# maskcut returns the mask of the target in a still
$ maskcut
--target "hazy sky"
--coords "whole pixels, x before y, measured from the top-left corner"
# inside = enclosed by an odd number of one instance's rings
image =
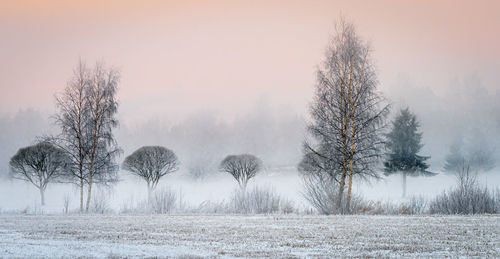
[[[304,113],[312,95],[316,66],[321,62],[327,42],[340,15],[355,23],[361,36],[371,42],[379,72],[380,88],[386,92],[397,87],[398,76],[405,75],[417,84],[431,89],[438,94],[444,94],[449,90],[454,79],[475,75],[492,94],[500,90],[500,1],[240,1],[80,1],[0,1],[0,111],[7,113],[30,107],[50,112],[54,111],[54,93],[62,91],[80,56],[89,63],[101,60],[122,70],[122,77],[119,95],[122,121],[129,125],[153,117],[175,120],[199,110],[211,110],[224,117],[230,117],[253,107],[263,100],[283,109]]]

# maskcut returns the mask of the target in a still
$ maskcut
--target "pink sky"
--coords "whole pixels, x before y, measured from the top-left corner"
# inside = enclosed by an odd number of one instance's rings
[[[0,111],[8,113],[29,107],[50,112],[54,111],[54,93],[62,91],[80,56],[90,63],[101,60],[122,70],[122,81],[119,94],[121,114],[129,124],[150,117],[170,117],[175,119],[200,110],[210,110],[229,117],[249,109],[263,99],[276,106],[304,113],[311,96],[315,79],[315,67],[320,63],[329,37],[340,14],[355,23],[361,36],[371,42],[378,67],[382,91],[389,91],[396,86],[396,78],[402,74],[440,94],[445,93],[453,79],[476,74],[490,91],[500,90],[500,1],[386,1],[136,1],[124,3],[120,1],[8,1],[0,0]]]

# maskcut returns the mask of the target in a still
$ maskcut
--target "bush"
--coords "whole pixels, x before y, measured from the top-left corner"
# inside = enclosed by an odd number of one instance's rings
[[[90,213],[104,214],[113,212],[110,206],[107,193],[103,191],[99,190],[92,196],[90,205],[89,210]]]
[[[195,208],[188,209],[188,212],[193,213],[213,214],[222,213],[228,213],[228,210],[229,212],[228,206],[224,201],[220,202],[203,201],[202,203],[201,203]]]
[[[230,211],[234,213],[253,214],[263,214],[276,213],[280,211],[281,197],[276,193],[274,189],[270,188],[263,188],[257,186],[248,191],[246,190],[238,190],[234,192],[230,200],[229,205]]]
[[[318,211],[318,213],[327,215],[334,214],[339,214],[340,212],[337,208],[336,203],[338,195],[338,184],[329,176],[325,174],[302,174],[302,181],[304,188],[302,194],[305,199]]]
[[[302,196],[316,209],[318,213],[327,215],[334,214],[340,214],[344,213],[345,203],[347,196],[347,189],[344,193],[340,210],[337,206],[339,188],[339,184],[330,176],[326,174],[317,172],[313,174],[303,174],[302,178],[304,189]],[[397,204],[386,202],[374,201],[366,200],[362,197],[351,192],[351,199],[349,213],[356,214],[379,215],[385,215],[389,214],[393,215],[406,214],[404,215],[423,214],[427,209],[427,201],[422,197],[411,197],[408,202]]]
[[[426,211],[428,206],[427,205],[427,201],[424,197],[418,196],[420,197],[411,197],[408,202],[401,203],[398,209],[397,214],[410,215],[420,214],[424,214]]]
[[[302,181],[304,188],[302,195],[320,214],[330,215],[331,214],[340,214],[344,213],[345,203],[347,199],[347,187],[345,190],[342,199],[342,203],[340,208],[337,207],[337,203],[339,194],[339,184],[330,176],[324,173],[302,174]],[[369,202],[365,201],[361,196],[351,193],[351,198],[349,211],[354,214],[361,213],[368,210]]]
[[[166,214],[172,212],[176,205],[177,200],[177,196],[175,192],[170,189],[166,188],[162,188],[162,189],[155,191],[153,196],[151,199],[150,203],[150,207],[153,213],[158,214]]]
[[[282,213],[286,214],[290,214],[296,212],[297,210],[295,209],[294,202],[290,200],[286,199],[287,200],[282,200],[281,205],[280,203],[281,211]]]
[[[429,212],[433,214],[470,214],[493,213],[499,212],[498,208],[500,200],[498,197],[498,190],[496,196],[485,187],[480,186],[477,180],[476,174],[470,172],[469,167],[464,167],[457,175],[457,186],[437,196],[429,205]]]

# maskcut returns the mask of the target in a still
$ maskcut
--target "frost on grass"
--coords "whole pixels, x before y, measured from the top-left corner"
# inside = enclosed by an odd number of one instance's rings
[[[199,257],[220,258],[243,257],[285,258],[308,257],[340,257],[345,256],[360,257],[419,258],[423,257],[442,258],[450,258],[463,257],[496,258],[500,257],[500,216],[302,216],[290,215],[268,216],[218,215],[104,215],[36,216],[2,215],[0,219],[0,257],[155,257],[194,258]]]

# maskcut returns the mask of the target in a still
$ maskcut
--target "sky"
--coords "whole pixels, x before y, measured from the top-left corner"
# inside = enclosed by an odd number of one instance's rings
[[[120,69],[122,76],[118,95],[121,121],[130,126],[155,118],[170,121],[178,121],[190,114],[200,111],[212,111],[222,118],[230,119],[264,101],[280,109],[305,114],[313,92],[316,68],[321,63],[329,39],[334,32],[335,23],[341,15],[356,25],[359,34],[372,45],[374,58],[379,73],[380,89],[385,92],[397,91],[402,76],[438,95],[443,95],[453,91],[453,82],[474,75],[480,79],[484,88],[492,94],[500,91],[500,34],[499,1],[93,1],[0,1],[0,113],[12,113],[29,107],[51,113],[55,110],[54,94],[63,90],[80,58],[91,64],[99,60]]]

